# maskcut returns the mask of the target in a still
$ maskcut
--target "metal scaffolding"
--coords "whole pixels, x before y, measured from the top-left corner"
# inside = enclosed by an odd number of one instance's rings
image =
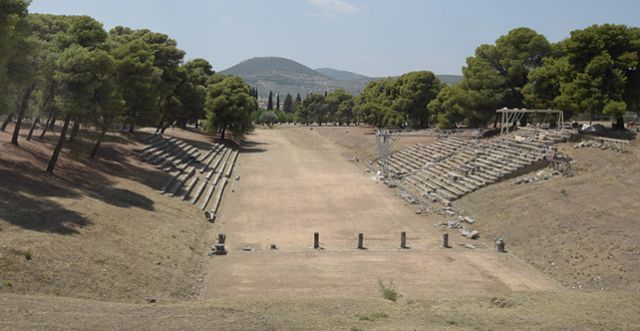
[[[503,108],[496,111],[501,114],[501,124],[500,131],[501,135],[508,133],[510,129],[516,125],[522,118],[526,114],[532,113],[541,114],[557,114],[557,130],[561,130],[563,128],[564,118],[563,111],[559,110],[547,109],[511,109]]]
[[[379,151],[380,157],[380,162],[382,165],[382,171],[383,175],[387,180],[389,172],[389,139],[391,135],[388,129],[382,129],[376,128],[376,140]]]
[[[437,139],[443,139],[450,135],[463,132],[465,130],[434,130],[430,129],[426,130],[411,130],[397,129],[393,130],[378,128],[376,128],[376,142],[378,147],[380,164],[382,165],[382,174],[385,179],[389,179],[389,173],[390,151],[393,144],[402,138],[411,137],[437,137]]]

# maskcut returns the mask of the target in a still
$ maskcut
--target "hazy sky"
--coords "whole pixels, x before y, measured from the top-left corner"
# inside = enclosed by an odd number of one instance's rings
[[[202,57],[208,59],[219,72],[243,60],[258,56],[281,56],[295,60],[313,68],[326,67],[352,71],[371,76],[392,76],[415,70],[430,70],[439,74],[459,74],[467,56],[472,55],[477,45],[493,42],[514,27],[527,26],[543,34],[551,41],[558,41],[568,36],[570,31],[594,24],[613,23],[640,26],[640,0],[584,0],[502,0],[434,1],[424,0],[129,0],[34,0],[30,8],[30,12],[64,14],[87,14],[101,21],[107,29],[120,25],[136,28],[146,28],[168,34],[178,41],[179,47],[185,50],[188,58]]]

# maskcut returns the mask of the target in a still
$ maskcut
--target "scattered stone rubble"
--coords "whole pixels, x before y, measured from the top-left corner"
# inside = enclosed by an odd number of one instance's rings
[[[402,192],[401,195],[401,196],[407,203],[412,204],[418,204],[417,198],[416,200],[411,194],[410,194],[406,192]]]
[[[552,178],[554,176],[558,176],[562,174],[558,171],[541,170],[534,175],[536,176],[528,177],[523,177],[519,178],[514,181],[514,184],[518,185],[521,184],[526,184],[539,182],[548,180]]]
[[[475,219],[468,216],[459,215],[449,207],[444,207],[435,213],[445,216],[458,216],[453,220],[435,224],[433,225],[443,230],[445,228],[458,230],[462,236],[471,239],[478,239],[480,234],[479,231],[472,229],[466,225],[471,225],[476,223]]]
[[[573,146],[574,149],[583,148],[595,148],[603,150],[612,150],[621,153],[625,153],[625,150],[618,144],[612,143],[605,141],[600,142],[593,140],[586,140],[588,141],[583,141],[578,143]]]
[[[428,214],[435,214],[449,218],[450,216],[453,220],[446,222],[434,224],[437,227],[443,229],[457,229],[460,233],[463,236],[470,239],[478,239],[480,234],[478,230],[473,230],[470,226],[476,223],[476,220],[470,216],[464,215],[464,211],[454,211],[450,203],[444,204],[445,205],[440,204],[438,199],[434,198],[431,202],[437,202],[438,204],[431,205],[423,200],[418,199],[409,192],[402,190],[399,195],[409,203],[418,205],[415,213],[419,215]]]

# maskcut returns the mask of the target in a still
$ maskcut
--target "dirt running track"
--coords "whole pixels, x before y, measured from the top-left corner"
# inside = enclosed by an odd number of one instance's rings
[[[455,231],[449,234],[454,248],[446,250],[439,248],[442,233],[432,224],[444,220],[435,216],[420,216],[391,190],[373,180],[358,165],[347,160],[331,142],[307,128],[279,128],[275,129],[259,129],[249,137],[250,143],[247,152],[240,154],[234,174],[240,176],[242,180],[232,182],[220,211],[215,231],[226,233],[229,253],[226,257],[211,257],[204,298],[247,297],[300,298],[319,297],[376,298],[378,281],[393,281],[402,295],[416,299],[450,296],[481,296],[527,290],[544,290],[558,288],[556,283],[510,254],[498,254],[489,248],[470,251],[458,246],[463,240]],[[398,250],[400,231],[407,231],[409,250]],[[365,233],[366,251],[355,249],[358,232]],[[314,231],[320,232],[322,251],[311,249]],[[270,251],[271,243],[278,245],[278,250]],[[243,251],[250,246],[255,251]]]

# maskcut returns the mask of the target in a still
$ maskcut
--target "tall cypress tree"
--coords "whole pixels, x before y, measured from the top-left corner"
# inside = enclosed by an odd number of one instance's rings
[[[280,101],[279,94],[276,94],[276,110],[279,111],[280,109]]]
[[[294,111],[293,104],[293,99],[291,95],[289,94],[287,94],[284,100],[283,105],[283,111],[286,113],[291,113]]]
[[[272,91],[270,91],[268,99],[267,110],[273,110],[273,95]]]
[[[298,105],[302,103],[302,99],[300,93],[297,93],[297,95],[293,103],[292,111],[295,112],[297,111]]]

